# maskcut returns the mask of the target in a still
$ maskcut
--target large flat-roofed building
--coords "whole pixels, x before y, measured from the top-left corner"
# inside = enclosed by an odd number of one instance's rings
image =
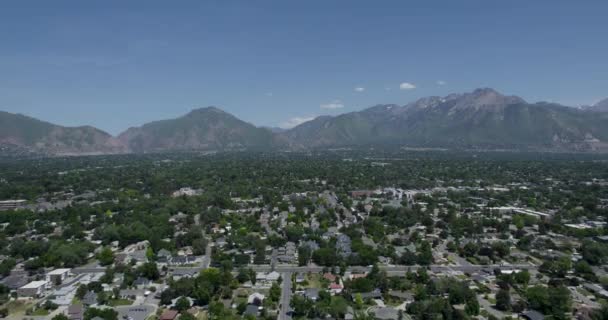
[[[46,277],[46,281],[54,285],[61,284],[68,277],[71,270],[72,269],[64,268],[62,269],[56,269],[51,271],[47,273]]]
[[[48,286],[48,282],[46,281],[33,281],[18,289],[17,292],[19,297],[39,297],[43,295]]]
[[[17,209],[20,208],[26,204],[26,200],[2,200],[4,201],[0,201],[0,211],[11,210]]]

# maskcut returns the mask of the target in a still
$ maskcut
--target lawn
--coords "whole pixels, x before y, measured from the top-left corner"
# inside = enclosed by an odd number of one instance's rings
[[[47,316],[49,313],[49,311],[43,308],[37,308],[32,314],[31,312],[31,316]]]
[[[18,313],[24,313],[28,307],[29,307],[33,304],[30,302],[21,301],[17,300],[13,300],[6,303],[2,308],[6,308],[9,312],[9,314]]]
[[[113,307],[118,306],[125,306],[132,305],[133,301],[128,299],[111,299],[108,301],[108,305]]]
[[[309,284],[305,287],[310,288],[316,288],[323,289],[324,287],[322,283],[321,276],[321,275],[316,273],[306,274],[306,282]]]

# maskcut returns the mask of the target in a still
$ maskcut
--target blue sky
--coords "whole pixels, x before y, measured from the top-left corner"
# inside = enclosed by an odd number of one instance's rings
[[[292,124],[310,117],[354,111],[380,103],[404,104],[423,96],[469,91],[477,87],[492,87],[504,93],[518,95],[530,101],[546,100],[571,105],[588,104],[608,96],[608,1],[537,0],[491,1],[486,0],[434,1],[313,1],[122,1],[3,1],[0,5],[0,110],[22,113],[63,125],[93,125],[114,134],[149,121],[179,116],[194,108],[214,105],[256,125],[274,126]]]

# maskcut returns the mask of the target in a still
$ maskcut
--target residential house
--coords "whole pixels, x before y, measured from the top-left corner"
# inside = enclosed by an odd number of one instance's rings
[[[257,292],[252,293],[254,294],[249,295],[247,302],[248,304],[252,305],[258,305],[256,306],[262,305],[263,302],[265,298],[265,295]]]
[[[83,305],[79,304],[74,304],[76,305],[70,305],[67,310],[67,316],[69,320],[84,320],[84,312]]]
[[[337,276],[334,275],[330,273],[324,273],[323,276],[323,278],[327,280],[331,283],[336,282]]]
[[[337,236],[336,247],[337,252],[341,257],[345,258],[351,255],[352,254],[351,241],[350,237],[344,234],[340,234]]]
[[[27,274],[12,274],[7,277],[2,279],[0,282],[11,290],[16,290],[22,287],[28,283],[28,279]]]
[[[379,289],[375,289],[374,291],[369,292],[361,293],[361,297],[365,300],[370,299],[380,299],[382,298],[382,294],[380,290]]]
[[[332,295],[340,294],[343,290],[343,285],[338,283],[331,283],[329,286],[329,290]]]
[[[92,291],[88,291],[85,295],[82,300],[82,302],[85,306],[89,306],[94,305],[98,303],[98,294]]]
[[[133,282],[133,286],[134,286],[141,289],[148,287],[152,282],[148,279],[143,277],[139,277]]]
[[[369,313],[373,314],[375,319],[382,320],[396,320],[400,319],[399,316],[399,312],[397,309],[390,307],[384,307],[376,306],[371,308],[370,309]]]
[[[304,293],[304,296],[309,299],[313,301],[317,301],[319,297],[319,289],[317,288],[307,288]]]
[[[281,263],[291,264],[296,262],[297,260],[297,251],[295,243],[291,242],[287,242],[285,246],[283,247],[278,248],[277,253],[277,260]]]
[[[545,318],[543,314],[535,310],[529,310],[522,313],[521,312],[521,317],[528,320],[542,320]]]
[[[258,317],[259,313],[261,307],[254,305],[248,305],[243,314],[244,317],[249,316]]]
[[[178,311],[174,310],[166,310],[161,314],[160,319],[161,320],[176,320],[178,316]]]
[[[305,274],[301,273],[297,273],[299,274],[296,274],[296,283],[303,283],[306,279]]]

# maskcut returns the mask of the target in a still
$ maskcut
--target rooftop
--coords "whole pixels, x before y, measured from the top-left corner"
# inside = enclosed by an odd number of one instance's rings
[[[20,288],[25,289],[32,289],[39,288],[39,287],[47,285],[49,283],[46,281],[33,281],[27,284]]]

